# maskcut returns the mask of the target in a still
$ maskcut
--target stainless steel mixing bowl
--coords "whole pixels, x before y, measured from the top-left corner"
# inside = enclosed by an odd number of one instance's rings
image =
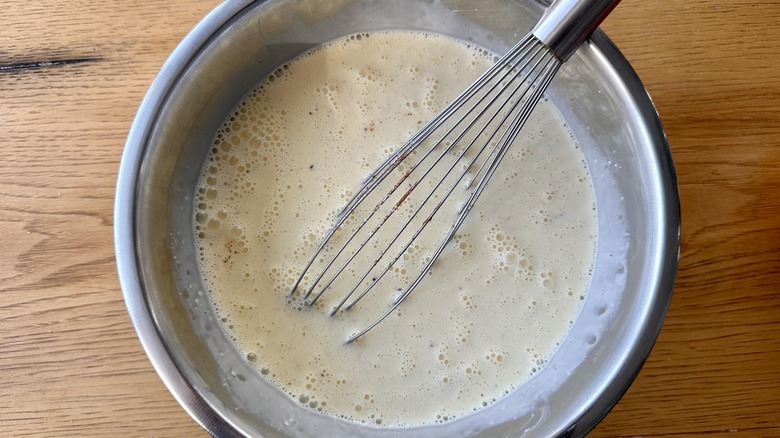
[[[545,6],[533,0],[276,0],[260,1],[236,0],[220,5],[191,32],[166,62],[143,102],[129,134],[118,177],[115,218],[116,255],[122,289],[133,323],[154,367],[182,406],[214,436],[513,436],[580,436],[592,428],[621,397],[639,370],[659,332],[669,302],[676,272],[679,244],[679,206],[674,171],[666,139],[654,107],[635,73],[613,44],[599,31],[564,67],[547,92],[577,137],[592,175],[598,215],[598,247],[591,286],[578,319],[547,366],[503,400],[473,414],[448,423],[412,429],[376,428],[330,418],[303,407],[263,380],[243,359],[220,329],[200,280],[192,229],[193,193],[201,165],[215,132],[234,105],[272,69],[316,45],[349,33],[386,29],[421,29],[468,40],[501,53],[529,30]]]

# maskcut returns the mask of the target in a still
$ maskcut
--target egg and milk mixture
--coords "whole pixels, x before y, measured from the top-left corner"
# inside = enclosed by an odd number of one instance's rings
[[[200,177],[193,224],[204,283],[224,329],[258,372],[306,407],[356,422],[392,426],[417,425],[448,421],[487,406],[519,386],[546,363],[576,318],[589,282],[595,249],[596,223],[591,182],[580,150],[555,107],[542,100],[469,216],[418,288],[390,317],[354,344],[343,345],[344,338],[370,323],[387,310],[387,295],[372,292],[352,310],[328,317],[328,310],[344,293],[329,290],[312,309],[288,297],[290,289],[334,221],[335,212],[358,190],[362,179],[440,109],[494,62],[494,55],[478,47],[441,36],[401,31],[352,35],[317,48],[278,69],[242,100],[218,132]],[[392,271],[400,285],[414,277],[427,249],[437,247],[441,236],[435,234],[410,247]],[[357,282],[359,269],[344,274]]]

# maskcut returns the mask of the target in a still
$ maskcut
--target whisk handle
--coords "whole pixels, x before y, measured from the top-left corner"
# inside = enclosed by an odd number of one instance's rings
[[[531,32],[536,37],[565,62],[592,33],[618,4],[620,0],[554,0],[545,12],[540,20]]]

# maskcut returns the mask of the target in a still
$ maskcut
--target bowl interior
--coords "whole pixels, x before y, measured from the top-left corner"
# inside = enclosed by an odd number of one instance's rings
[[[446,34],[503,53],[532,27],[545,5],[532,1],[491,0],[487,1],[275,0],[261,2],[239,1],[222,4],[191,33],[165,65],[140,110],[123,158],[117,204],[117,241],[120,277],[137,328],[147,322],[154,330],[138,331],[151,359],[179,401],[212,433],[230,435],[400,436],[410,434],[430,436],[509,436],[532,430],[534,435],[584,434],[602,418],[625,391],[643,363],[659,331],[670,297],[679,246],[679,209],[674,174],[665,137],[654,108],[636,75],[611,42],[600,31],[567,63],[550,86],[548,95],[567,121],[583,150],[593,181],[598,217],[598,248],[590,290],[576,323],[548,365],[506,398],[488,408],[449,423],[410,430],[361,426],[327,417],[303,408],[263,380],[242,358],[219,327],[200,278],[192,228],[193,195],[200,169],[217,128],[240,99],[273,69],[316,45],[350,33],[387,29],[416,29]],[[132,252],[134,257],[119,257],[120,249]]]

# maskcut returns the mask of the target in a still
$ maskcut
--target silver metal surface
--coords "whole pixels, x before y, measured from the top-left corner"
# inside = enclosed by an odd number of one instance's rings
[[[314,46],[346,34],[381,29],[419,29],[455,36],[502,54],[540,18],[543,5],[531,0],[484,0],[480,1],[370,0],[277,0],[261,1],[237,0],[221,4],[186,37],[163,67],[141,105],[126,144],[118,176],[115,209],[115,237],[118,272],[130,316],[152,364],[175,397],[194,418],[215,436],[441,436],[582,436],[594,426],[620,398],[644,362],[663,323],[676,272],[679,243],[679,208],[674,171],[666,139],[654,108],[639,79],[611,42],[599,30],[562,68],[546,93],[566,120],[580,144],[592,177],[597,207],[599,237],[592,284],[573,328],[544,368],[502,400],[475,413],[444,424],[404,429],[357,425],[313,412],[266,382],[238,352],[220,328],[200,278],[192,224],[194,187],[213,135],[233,106],[262,78],[283,63]]]
[[[545,12],[537,25],[530,32],[535,36],[563,60],[568,60],[581,44],[597,29],[600,24],[621,0],[555,0]]]

